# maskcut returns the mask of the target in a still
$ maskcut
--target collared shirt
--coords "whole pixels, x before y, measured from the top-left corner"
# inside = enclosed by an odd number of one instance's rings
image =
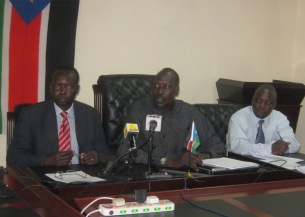
[[[71,147],[71,149],[74,153],[75,154],[72,159],[72,164],[78,164],[79,162],[78,153],[79,155],[79,148],[76,136],[75,123],[75,118],[73,104],[72,105],[66,112],[68,113],[67,116],[70,128]],[[58,134],[59,136],[60,127],[62,120],[61,112],[63,112],[63,110],[61,110],[54,102],[55,112],[56,110],[57,124]]]
[[[272,144],[277,141],[282,139],[287,142],[290,142],[289,148],[286,153],[295,153],[299,151],[300,145],[295,136],[292,129],[289,124],[287,117],[280,112],[275,110],[273,110],[269,116],[265,118],[262,126],[265,138],[265,144],[255,144],[256,137],[260,119],[256,117],[253,111],[252,106],[248,106],[238,111],[234,114],[232,116],[229,123],[228,132],[226,137],[227,145],[227,150],[244,155],[251,155],[256,157],[260,157],[270,155],[272,151]]]
[[[175,100],[173,110],[162,116],[161,132],[155,132],[152,137],[153,147],[154,145],[152,156],[156,163],[163,157],[174,159],[182,155],[185,150],[186,145],[190,137],[190,133],[192,126],[192,121],[194,120],[196,124],[198,134],[200,141],[200,145],[197,149],[197,153],[209,153],[213,157],[221,157],[225,155],[226,151],[225,146],[215,132],[213,128],[206,118],[193,106],[180,100]],[[142,149],[138,150],[135,159],[135,163],[147,163],[148,159],[148,142],[150,134],[149,132],[145,130],[147,115],[161,115],[160,111],[154,106],[151,97],[137,102],[132,105],[125,119],[125,123],[134,123],[138,124],[139,132],[137,143],[138,147],[143,145]],[[128,152],[129,146],[128,141],[122,137],[120,141],[118,154],[121,156]]]

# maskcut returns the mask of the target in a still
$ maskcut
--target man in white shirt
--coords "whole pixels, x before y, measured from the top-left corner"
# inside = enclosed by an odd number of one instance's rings
[[[274,109],[277,103],[277,94],[275,89],[272,85],[264,84],[257,88],[252,99],[252,105],[239,110],[234,114],[232,116],[229,123],[228,132],[226,137],[227,143],[227,150],[236,153],[244,155],[251,155],[257,157],[267,156],[271,154],[282,155],[286,153],[295,153],[299,151],[300,145],[295,136],[292,129],[289,124],[287,117],[280,112],[275,110]]]

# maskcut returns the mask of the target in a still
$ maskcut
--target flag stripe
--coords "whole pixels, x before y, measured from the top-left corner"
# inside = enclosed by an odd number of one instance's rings
[[[59,65],[70,65],[74,66],[75,43],[78,12],[79,4],[79,0],[67,1],[57,0],[53,0],[50,7],[50,13],[48,27],[47,44],[46,63],[45,98],[50,100],[50,94],[48,89],[48,85],[51,78],[51,74],[55,67]]]
[[[44,9],[41,14],[41,25],[40,32],[39,51],[39,57],[44,57],[39,59],[38,74],[38,101],[43,101],[45,98],[45,91],[44,93],[45,87],[45,78],[46,72],[45,74],[46,68],[46,57],[45,59],[46,53],[47,40],[48,24],[47,26],[49,19],[50,4],[49,3]]]
[[[13,6],[11,16],[10,39],[9,67],[9,111],[13,111],[15,105],[22,103],[32,103],[37,102],[38,75],[39,47],[39,38],[41,19],[41,14],[37,15],[29,24],[26,24]]]
[[[7,113],[8,109],[8,76],[9,48],[9,32],[11,20],[10,18],[11,16],[12,5],[11,5],[10,1],[4,0],[4,4],[3,29],[3,34],[2,32],[3,37],[2,44],[3,42],[2,51],[2,60],[1,81],[1,97],[2,127],[2,131],[0,132],[6,132]]]

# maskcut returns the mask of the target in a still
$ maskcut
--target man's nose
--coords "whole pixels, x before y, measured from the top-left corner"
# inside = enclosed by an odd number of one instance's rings
[[[67,91],[67,87],[63,85],[59,87],[61,88],[59,90],[61,94],[65,94]]]
[[[264,109],[265,108],[267,107],[268,103],[266,102],[261,102],[260,104],[259,102],[259,107]]]
[[[164,92],[164,88],[160,87],[159,87],[157,92],[160,94],[163,94]]]

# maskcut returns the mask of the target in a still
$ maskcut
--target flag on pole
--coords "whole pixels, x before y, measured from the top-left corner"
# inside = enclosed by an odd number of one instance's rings
[[[61,64],[74,65],[75,41],[77,18],[78,14],[79,0],[0,0],[0,51],[1,56],[0,61],[0,84],[1,90],[0,133],[6,132],[6,115],[8,111],[13,111],[15,105],[23,103],[35,103],[49,98],[48,84],[54,67]]]
[[[200,145],[200,141],[198,135],[196,125],[194,119],[192,122],[192,126],[190,136],[190,138],[187,145],[187,150],[193,153],[196,153],[196,151],[199,145]]]

